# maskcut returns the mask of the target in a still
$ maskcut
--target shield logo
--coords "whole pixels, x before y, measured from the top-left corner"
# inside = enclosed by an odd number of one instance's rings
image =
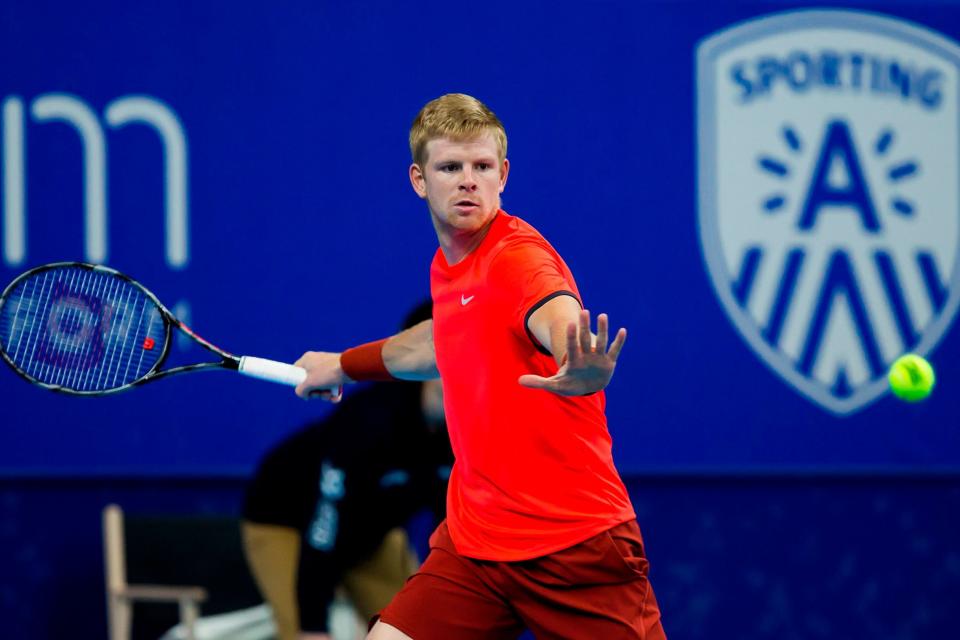
[[[699,234],[711,282],[725,310],[749,346],[785,381],[816,404],[840,416],[861,410],[886,392],[885,370],[903,352],[929,355],[950,328],[960,301],[960,46],[940,34],[902,20],[857,11],[811,10],[777,14],[735,25],[700,42],[697,55]]]

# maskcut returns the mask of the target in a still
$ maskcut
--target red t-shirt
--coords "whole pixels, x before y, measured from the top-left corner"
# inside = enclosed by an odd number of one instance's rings
[[[527,331],[527,319],[540,306],[557,295],[580,296],[570,270],[550,244],[529,224],[500,210],[481,244],[460,262],[450,267],[439,249],[431,267],[434,337],[437,363],[443,383],[446,419],[456,460],[449,483],[447,517],[450,534],[459,552],[471,558],[504,561],[529,559],[570,547],[635,516],[628,494],[614,466],[604,410],[604,393],[572,398],[523,387],[516,380],[524,373],[552,376],[558,368],[553,357]]]

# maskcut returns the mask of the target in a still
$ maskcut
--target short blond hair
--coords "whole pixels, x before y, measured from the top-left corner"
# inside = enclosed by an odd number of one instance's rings
[[[492,134],[498,147],[498,154],[501,164],[506,157],[507,147],[507,138],[503,124],[489,108],[474,97],[464,94],[453,93],[444,95],[429,102],[419,112],[410,129],[409,142],[413,162],[422,166],[426,160],[426,145],[432,139],[447,138],[457,141],[473,140],[487,133]]]

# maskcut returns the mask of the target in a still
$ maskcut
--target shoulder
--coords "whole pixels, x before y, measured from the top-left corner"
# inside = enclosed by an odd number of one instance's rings
[[[496,222],[498,227],[493,230],[494,240],[489,251],[489,257],[491,261],[524,261],[536,256],[551,257],[556,256],[556,252],[546,239],[530,224],[518,217],[501,212],[500,216]]]
[[[532,274],[541,272],[546,268],[550,273],[563,271],[563,262],[559,255],[548,242],[539,236],[518,236],[504,241],[490,257],[489,270],[494,275],[499,274],[505,277],[514,278],[520,274],[527,273]]]
[[[503,211],[501,211],[494,223],[493,234],[502,241],[513,242],[533,241],[546,242],[541,233],[529,223],[520,217],[511,215]]]

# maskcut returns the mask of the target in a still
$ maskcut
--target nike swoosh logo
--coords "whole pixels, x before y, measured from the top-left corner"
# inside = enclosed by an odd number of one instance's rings
[[[471,295],[470,297],[466,297],[462,295],[461,296],[461,301],[460,301],[462,306],[466,306],[468,304],[474,299],[475,295]]]

